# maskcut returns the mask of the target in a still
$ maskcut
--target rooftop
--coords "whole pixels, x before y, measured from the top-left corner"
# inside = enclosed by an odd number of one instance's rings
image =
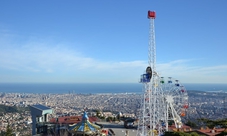
[[[33,106],[30,106],[34,108],[42,111],[46,110],[50,110],[52,109],[43,105],[37,104],[39,105],[31,105]]]

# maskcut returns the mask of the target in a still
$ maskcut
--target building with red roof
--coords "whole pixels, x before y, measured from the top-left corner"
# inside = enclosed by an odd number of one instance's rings
[[[203,126],[201,129],[197,130],[197,133],[208,136],[215,136],[219,134],[224,131],[226,131],[226,129],[224,128],[215,128],[211,129],[207,127],[203,128]]]
[[[50,121],[48,122],[55,124],[73,124],[78,123],[82,121],[82,116],[66,116],[62,117],[54,118],[50,119]],[[98,118],[96,117],[89,117],[89,121],[93,123],[98,121]]]

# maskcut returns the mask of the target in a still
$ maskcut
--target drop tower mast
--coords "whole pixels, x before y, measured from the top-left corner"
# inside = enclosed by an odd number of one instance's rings
[[[137,136],[152,136],[160,134],[162,131],[162,124],[161,120],[165,119],[164,115],[165,115],[163,110],[165,106],[163,100],[163,92],[161,88],[159,86],[160,78],[156,71],[156,55],[155,34],[155,30],[154,21],[156,17],[156,13],[153,11],[148,11],[148,18],[150,22],[149,25],[149,36],[148,57],[148,66],[146,69],[146,73],[142,75],[141,74],[140,82],[144,84],[144,88],[143,97],[141,104],[141,108],[140,113],[138,127],[137,132]]]

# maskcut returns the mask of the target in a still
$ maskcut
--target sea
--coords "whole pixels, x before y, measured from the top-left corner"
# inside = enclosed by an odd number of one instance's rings
[[[143,84],[137,83],[0,83],[0,93],[34,93],[47,94],[51,93],[60,94],[72,93],[79,94],[89,94],[110,93],[142,93],[143,91]],[[200,91],[227,92],[227,84],[197,84],[188,83],[184,84],[184,86],[187,91]]]

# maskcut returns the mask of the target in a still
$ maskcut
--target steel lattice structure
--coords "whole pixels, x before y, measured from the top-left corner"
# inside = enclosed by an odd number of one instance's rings
[[[148,58],[148,66],[146,70],[146,74],[143,74],[141,78],[141,83],[145,84],[144,85],[144,94],[141,106],[141,109],[139,119],[138,127],[137,132],[137,136],[146,136],[151,135],[151,136],[155,135],[161,131],[161,124],[160,119],[161,121],[164,117],[162,116],[166,114],[160,114],[158,113],[163,113],[162,108],[159,106],[164,105],[163,97],[163,93],[160,87],[159,86],[160,79],[157,73],[156,72],[156,56],[155,35],[154,22],[155,16],[155,12],[153,11],[148,11],[148,18],[150,19],[149,36]]]
[[[187,101],[187,94],[185,89],[180,85],[178,80],[173,82],[171,78],[165,83],[164,78],[159,76],[156,70],[156,56],[155,33],[154,23],[155,17],[155,11],[148,11],[148,17],[150,21],[149,32],[149,36],[148,59],[148,66],[145,74],[141,75],[140,82],[144,84],[144,92],[143,97],[141,103],[141,107],[137,131],[137,136],[150,136],[161,135],[164,131],[168,131],[168,121],[170,120],[174,121],[176,128],[180,128],[182,124],[181,120],[180,115],[185,115],[185,113],[182,109],[188,108]],[[175,103],[181,102],[181,105]],[[186,97],[182,99],[182,96]]]

